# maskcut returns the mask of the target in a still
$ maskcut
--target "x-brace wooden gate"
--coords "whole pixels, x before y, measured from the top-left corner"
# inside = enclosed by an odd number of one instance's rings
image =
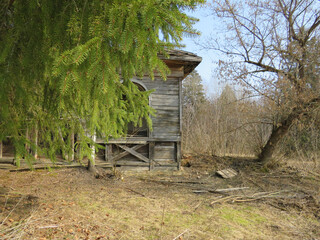
[[[129,141],[131,142],[125,141],[111,141],[106,145],[105,156],[105,160],[109,163],[115,165],[124,158],[130,157],[131,161],[129,160],[122,162],[122,165],[133,165],[138,163],[151,169],[153,169],[154,163],[154,147],[155,143],[146,141]],[[144,148],[142,147],[148,146],[146,147],[148,154],[145,156],[137,150]],[[118,151],[114,151],[115,148]]]

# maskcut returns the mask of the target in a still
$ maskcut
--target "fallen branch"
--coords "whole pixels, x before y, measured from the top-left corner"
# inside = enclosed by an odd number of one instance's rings
[[[57,228],[61,226],[57,225],[49,225],[47,226],[42,226],[37,228],[40,229],[44,229],[53,228]]]
[[[290,191],[277,191],[275,192],[266,192],[256,193],[250,196],[237,195],[233,195],[222,198],[220,198],[211,202],[210,205],[212,205],[216,203],[219,203],[224,202],[222,203],[231,202],[247,202],[254,201],[266,198],[276,198],[276,195],[280,194],[278,193],[288,192]],[[281,197],[283,197],[282,195]]]
[[[222,189],[218,189],[214,190],[214,192],[221,193],[225,192],[236,191],[240,190],[249,189],[249,187],[235,187],[237,188],[232,188]]]
[[[236,187],[238,188],[234,188],[220,189],[215,189],[213,190],[209,189],[205,189],[195,190],[192,192],[198,194],[205,193],[224,193],[234,191],[249,189],[249,187]]]

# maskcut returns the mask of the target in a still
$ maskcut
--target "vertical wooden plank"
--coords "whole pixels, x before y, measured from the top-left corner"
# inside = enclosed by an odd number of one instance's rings
[[[177,159],[177,165],[179,171],[181,168],[181,141],[177,141],[179,142],[176,142]]]
[[[113,161],[110,160],[113,158],[113,150],[112,152],[113,147],[112,144],[108,144],[108,162],[113,163],[111,164],[115,164],[115,162]]]
[[[107,163],[109,161],[107,160],[111,158],[109,156],[109,152],[108,149],[109,151],[108,143],[106,143],[106,145],[104,153],[104,159]]]
[[[149,142],[149,169],[150,171],[154,169],[154,156],[155,146],[155,142]]]
[[[183,109],[182,92],[182,78],[180,78],[179,81],[179,117],[180,125],[179,134],[180,142],[179,140],[176,144],[177,158],[178,170],[182,169],[181,168],[181,149],[182,131],[182,113]]]
[[[183,109],[182,111],[183,107],[182,94],[182,78],[180,78],[179,81],[179,124],[180,122],[179,127],[180,127],[179,132],[179,136],[181,140],[182,138],[182,113]]]
[[[111,162],[112,156],[112,144],[107,144],[106,142],[105,151],[105,161],[110,162]]]
[[[3,156],[3,144],[1,140],[0,142],[0,158],[4,157]]]

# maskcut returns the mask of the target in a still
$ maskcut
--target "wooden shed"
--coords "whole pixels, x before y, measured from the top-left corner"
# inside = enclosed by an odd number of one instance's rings
[[[151,95],[149,99],[149,103],[156,111],[156,116],[152,117],[153,127],[153,131],[149,131],[146,124],[139,128],[129,127],[127,137],[119,139],[110,139],[108,143],[101,139],[96,139],[96,143],[100,144],[105,146],[105,151],[99,151],[96,155],[96,161],[100,166],[103,161],[106,165],[110,165],[125,169],[131,169],[133,168],[142,170],[165,169],[179,169],[181,160],[181,141],[182,119],[182,82],[185,77],[194,70],[197,65],[201,62],[202,58],[194,54],[185,51],[177,50],[171,50],[168,59],[162,58],[172,72],[168,76],[165,82],[160,76],[156,76],[152,81],[148,76],[141,79],[133,78],[132,81],[138,86],[141,91],[154,89],[155,90]]]
[[[148,129],[146,122],[139,127],[128,126],[128,133],[125,138],[117,139],[110,139],[107,143],[105,139],[94,138],[94,141],[98,144],[102,145],[102,149],[93,154],[96,164],[101,167],[116,167],[122,169],[151,170],[156,169],[171,169],[175,170],[180,168],[181,156],[181,141],[182,119],[182,82],[185,77],[194,70],[197,65],[201,62],[202,58],[194,54],[185,51],[177,50],[172,50],[169,54],[169,58],[162,58],[172,72],[167,77],[166,82],[157,74],[153,80],[146,76],[142,79],[133,77],[132,81],[138,86],[141,91],[154,90],[149,99],[150,106],[156,110],[156,116],[152,117],[153,127],[153,132]],[[0,162],[5,163],[14,163],[14,151],[9,137],[5,143],[3,154],[3,145],[0,141]],[[73,134],[71,143],[76,139]],[[37,152],[34,152],[35,157],[37,158]],[[43,158],[40,162],[44,162]],[[72,159],[75,159],[73,154]]]

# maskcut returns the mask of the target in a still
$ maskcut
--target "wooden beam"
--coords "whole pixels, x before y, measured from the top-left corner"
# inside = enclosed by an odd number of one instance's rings
[[[146,140],[134,139],[112,139],[108,141],[108,143],[113,144],[145,144],[143,145],[147,144],[147,141]]]
[[[179,129],[179,134],[181,140],[182,138],[182,125],[183,109],[182,104],[183,106],[182,93],[182,79],[180,79],[179,82],[179,122],[180,120]],[[178,166],[177,166],[179,171],[181,168],[181,141],[177,141],[179,142],[176,142],[176,149],[177,153],[176,154]]]
[[[153,170],[154,168],[154,156],[155,146],[155,142],[150,142],[149,145],[149,163],[150,165],[149,170]]]
[[[105,161],[108,161],[109,157],[110,159],[109,153],[108,149],[109,151],[109,146],[107,143],[105,146]]]
[[[106,144],[105,147],[105,161],[110,162],[112,161],[112,153],[113,155],[112,150],[112,145],[110,144]]]
[[[130,152],[125,149],[120,146],[122,145],[116,145],[125,150],[124,152],[120,153],[112,158],[111,159],[110,161],[114,161],[112,162],[116,161],[121,158],[129,154]],[[130,149],[135,152],[137,150],[143,147],[144,146],[146,145],[137,145],[131,148],[125,147],[129,149]]]
[[[130,148],[124,145],[116,145],[118,146],[124,150],[128,152],[139,159],[145,162],[149,163],[150,160],[146,157],[139,153],[134,150],[132,149],[134,148]]]
[[[181,142],[177,142],[176,144],[177,158],[178,170],[182,169],[181,168]]]

